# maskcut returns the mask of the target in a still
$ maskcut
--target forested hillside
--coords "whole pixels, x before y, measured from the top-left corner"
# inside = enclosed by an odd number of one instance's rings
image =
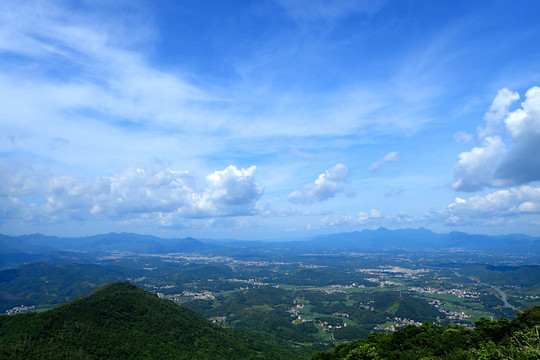
[[[253,331],[218,327],[186,307],[164,300],[133,285],[125,282],[108,284],[87,295],[48,311],[10,316],[0,316],[0,358],[5,359],[293,359],[310,355],[284,341],[277,340]],[[540,358],[540,305],[523,311],[512,322],[504,318],[496,320],[480,319],[473,330],[457,325],[442,327],[426,321],[420,327],[410,326],[392,333],[382,332],[370,334],[367,338],[343,344],[330,351],[316,353],[311,356],[311,360],[372,359],[536,359]],[[254,297],[242,298],[243,294],[239,294],[224,306],[250,303],[252,311],[260,313],[260,322],[265,323],[265,311],[276,311],[265,300]],[[269,293],[260,293],[265,299],[269,297],[277,300],[288,293],[281,290],[268,288]],[[285,332],[288,327],[281,328],[276,322],[275,328]]]
[[[534,307],[526,310],[512,321],[502,318],[496,321],[483,318],[476,322],[474,330],[459,326],[442,327],[426,322],[419,327],[411,326],[393,333],[382,333],[372,334],[367,338],[341,345],[330,351],[315,353],[310,360],[347,360],[366,359],[379,360],[386,359],[390,360],[407,359],[434,359],[447,360],[508,359],[527,360],[540,359],[540,307]]]
[[[0,316],[0,358],[5,359],[294,359],[299,354],[288,343],[264,337],[249,331],[221,328],[204,319],[188,308],[160,299],[156,296],[128,283],[113,283],[102,287],[90,294],[45,312],[8,316]]]

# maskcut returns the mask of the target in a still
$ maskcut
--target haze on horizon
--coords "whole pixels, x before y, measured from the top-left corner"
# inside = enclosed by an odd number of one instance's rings
[[[306,238],[320,234],[385,227],[392,229],[425,227],[437,232],[460,231],[493,234],[522,233],[540,236],[540,6],[539,1],[432,1],[272,0],[239,2],[207,1],[131,1],[99,2],[75,1],[3,1],[0,7],[0,233],[16,235],[37,232],[65,237],[127,231],[169,237],[237,238],[241,239]]]

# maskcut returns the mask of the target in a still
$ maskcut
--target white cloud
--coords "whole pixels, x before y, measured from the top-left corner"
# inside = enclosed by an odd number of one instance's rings
[[[222,206],[229,208],[235,208],[239,206],[244,209],[247,206],[251,208],[258,199],[262,196],[263,188],[254,182],[254,175],[256,167],[252,166],[247,169],[238,169],[232,165],[221,171],[216,171],[206,177],[208,187],[205,193],[205,198],[215,205]]]
[[[291,192],[288,197],[288,201],[295,203],[313,203],[327,200],[333,197],[339,192],[343,191],[344,187],[347,182],[346,176],[348,172],[348,168],[342,164],[338,164],[321,174],[312,184],[307,185],[301,189]]]
[[[368,170],[373,172],[374,171],[378,171],[378,170],[382,164],[389,162],[397,162],[402,160],[401,156],[396,152],[390,152],[380,159],[372,164]]]
[[[532,214],[540,214],[540,188],[536,188],[528,186],[522,186],[493,192],[484,196],[472,196],[467,199],[457,198],[455,202],[449,205],[444,210],[429,214],[432,216],[442,218],[448,224],[455,225],[478,224],[499,224],[508,223]]]
[[[310,160],[315,159],[315,155],[314,154],[298,150],[299,149],[292,149],[290,152],[291,154],[295,156],[303,159]]]
[[[522,107],[509,114],[505,120],[506,127],[512,138],[513,146],[509,152],[507,157],[502,161],[495,174],[496,178],[501,179],[514,185],[540,180],[540,87],[533,87],[526,92],[526,100],[522,103]]]
[[[457,131],[453,136],[454,141],[460,143],[466,143],[470,142],[473,138],[473,135],[469,133],[462,131]]]
[[[3,202],[1,219],[17,219],[22,213],[27,218],[45,221],[108,219],[129,220],[139,217],[161,219],[161,223],[175,219],[249,215],[257,212],[256,203],[263,193],[263,188],[255,183],[255,165],[245,170],[230,166],[225,169],[208,175],[204,185],[186,171],[131,169],[110,177],[102,177],[93,182],[87,182],[68,176],[53,176],[38,179],[36,174],[26,171],[23,181],[14,181],[3,183],[0,193]],[[5,178],[18,179],[17,174],[12,174]],[[4,165],[0,171],[5,174],[9,169]],[[30,203],[30,199],[36,201],[38,205]]]
[[[357,229],[359,226],[364,227],[379,227],[384,226],[393,227],[410,226],[419,220],[418,219],[404,212],[399,212],[395,215],[386,215],[377,209],[372,209],[368,212],[362,211],[353,215],[344,215],[336,218],[332,218],[328,216],[323,218],[321,221],[323,226],[333,227],[341,231]]]
[[[338,226],[345,225],[349,226],[360,225],[364,225],[373,220],[380,220],[383,216],[382,212],[376,209],[372,209],[371,211],[367,212],[360,212],[354,215],[345,215],[339,218],[333,220],[327,217],[322,219],[322,223],[327,226]]]
[[[113,19],[67,8],[58,2],[33,2],[7,1],[0,3],[0,49],[4,55],[23,57],[25,61],[10,61],[9,57],[3,64],[0,80],[0,120],[27,134],[21,127],[30,125],[46,133],[46,127],[62,131],[63,121],[76,122],[89,115],[92,119],[117,128],[119,124],[151,127],[155,130],[174,134],[211,135],[227,133],[232,139],[277,136],[345,135],[360,128],[375,127],[378,132],[395,131],[412,132],[423,125],[411,114],[405,115],[405,110],[417,103],[397,94],[393,105],[401,109],[399,118],[384,114],[376,121],[372,121],[374,114],[388,107],[387,89],[380,89],[376,94],[371,87],[338,90],[334,93],[317,96],[304,92],[283,94],[282,89],[259,89],[248,81],[230,84],[225,87],[211,86],[205,87],[195,83],[192,74],[183,72],[178,68],[168,71],[153,66],[148,56],[154,30],[148,23],[152,17],[141,16],[147,12],[129,9]],[[377,2],[344,0],[303,4],[284,2],[285,7],[298,8],[299,15],[313,12],[315,17],[322,16],[340,17],[347,13],[371,12]],[[271,52],[275,57],[276,49],[272,47]],[[9,134],[7,127],[0,129]],[[310,121],[316,117],[321,121]]]
[[[470,191],[475,191],[487,186],[493,185],[493,178],[498,164],[501,158],[507,151],[505,145],[499,136],[485,138],[481,146],[475,147],[469,152],[464,152],[459,155],[459,161],[455,166],[454,176],[455,180],[452,186],[455,190]]]
[[[485,128],[479,128],[478,131],[480,140],[490,136],[500,131],[500,127],[501,123],[508,114],[508,110],[512,103],[519,99],[519,94],[516,92],[512,92],[506,88],[502,88],[504,89],[499,90],[497,95],[490,106],[490,110],[486,113],[484,118],[487,124]]]
[[[502,88],[499,92],[486,116],[487,128],[479,128],[479,137],[483,139],[481,144],[470,151],[459,154],[459,162],[455,165],[453,189],[467,191],[477,191],[486,186],[493,187],[499,187],[524,184],[530,182],[540,180],[540,122],[540,87],[533,87],[526,92],[526,99],[521,103],[521,107],[513,111],[507,111],[510,105],[519,98],[518,94]],[[503,120],[506,132],[511,136],[512,143],[509,152],[500,135],[493,135],[499,131]]]

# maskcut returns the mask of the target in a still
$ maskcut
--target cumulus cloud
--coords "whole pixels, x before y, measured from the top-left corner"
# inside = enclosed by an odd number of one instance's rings
[[[321,174],[313,183],[307,185],[301,189],[291,192],[288,197],[288,201],[295,203],[304,203],[302,204],[313,203],[328,200],[343,190],[347,181],[346,176],[348,172],[348,168],[342,164],[338,164]]]
[[[505,180],[513,184],[521,184],[533,181],[540,180],[540,87],[534,87],[527,91],[526,95],[526,99],[522,104],[522,108],[510,113],[505,120],[506,127],[511,136],[514,145],[506,157],[497,169],[496,174],[496,178]]]
[[[227,216],[249,215],[257,212],[256,203],[263,193],[263,188],[255,182],[255,165],[243,170],[229,165],[226,169],[214,172],[206,177],[206,183],[202,183],[186,171],[133,169],[108,177],[101,177],[92,182],[88,182],[69,176],[51,176],[41,179],[38,186],[35,180],[37,174],[26,173],[22,176],[11,174],[5,178],[13,180],[2,184],[0,195],[3,205],[0,209],[3,219],[15,219],[23,213],[27,219],[39,219],[43,221],[57,221],[70,219],[83,220],[110,218],[119,219],[146,218],[153,217],[161,219],[180,218],[205,218]],[[7,166],[3,166],[0,173],[6,173]],[[28,199],[36,200],[32,204]]]
[[[508,110],[511,105],[520,98],[519,93],[511,91],[504,87],[503,89],[499,90],[497,95],[493,101],[488,112],[485,114],[484,118],[487,124],[485,128],[479,127],[478,132],[481,139],[491,135],[500,131],[500,126],[504,118],[508,115],[509,111]]]
[[[442,217],[448,225],[462,225],[479,223],[484,224],[499,224],[512,221],[518,218],[534,214],[540,214],[540,188],[536,188],[528,186],[522,186],[493,192],[484,196],[473,196],[466,199],[460,198],[456,198],[455,202],[449,205],[443,210],[431,214],[431,216]]]
[[[212,203],[216,205],[233,208],[238,207],[246,208],[246,204],[250,208],[254,205],[255,201],[259,199],[263,192],[262,187],[254,183],[254,176],[256,167],[252,166],[247,169],[238,169],[232,165],[221,171],[216,171],[206,177],[208,187],[203,196]]]
[[[512,111],[508,111],[510,104],[520,98],[518,94],[505,89],[500,90],[485,117],[487,124],[485,128],[479,128],[479,137],[481,143],[468,152],[460,153],[458,162],[454,168],[454,181],[452,186],[455,190],[468,191],[476,191],[486,187],[498,187],[519,185],[534,181],[540,180],[540,121],[540,87],[533,87],[526,92],[525,99],[521,104],[521,108]],[[509,151],[501,136],[495,134],[500,131],[503,123],[504,129],[510,136],[512,144]]]
[[[402,160],[401,156],[396,152],[390,152],[380,159],[372,164],[368,170],[373,172],[378,170],[382,164],[389,162],[397,162]]]
[[[507,150],[500,137],[495,136],[486,138],[480,146],[474,148],[469,152],[464,152],[459,155],[459,162],[456,164],[454,173],[455,181],[452,185],[455,190],[470,191],[475,191],[493,184],[496,168],[502,156]]]

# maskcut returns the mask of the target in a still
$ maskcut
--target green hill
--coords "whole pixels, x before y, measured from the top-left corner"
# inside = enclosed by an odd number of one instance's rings
[[[426,322],[420,327],[410,326],[392,333],[382,333],[372,334],[367,338],[340,345],[334,349],[326,352],[320,352],[313,355],[311,360],[357,360],[362,359],[383,360],[417,359],[444,360],[475,360],[480,359],[499,360],[531,360],[540,359],[540,306],[525,310],[512,321],[502,318],[498,320],[490,320],[483,318],[476,322],[474,330],[459,326],[442,327]]]
[[[90,294],[45,312],[10,316],[0,316],[0,358],[5,359],[294,359],[298,355],[291,345],[277,340],[267,339],[257,333],[218,327],[189,309],[164,300],[133,285],[125,282],[105,285]]]

